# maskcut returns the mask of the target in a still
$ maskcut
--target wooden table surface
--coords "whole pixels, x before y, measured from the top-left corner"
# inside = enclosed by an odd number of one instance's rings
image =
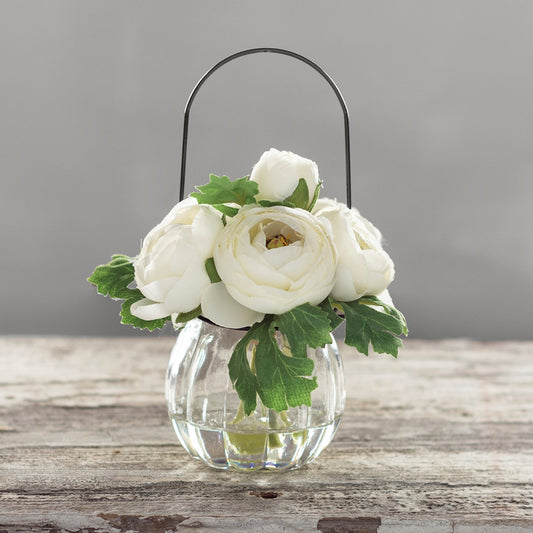
[[[398,360],[383,355],[361,356],[343,347],[347,388],[347,406],[335,439],[316,461],[301,470],[279,474],[215,471],[190,458],[179,445],[168,420],[164,398],[164,380],[172,337],[133,338],[0,337],[0,531],[97,532],[253,531],[392,532],[466,533],[485,532],[533,532],[533,343],[479,343],[459,340],[436,342],[408,340]]]

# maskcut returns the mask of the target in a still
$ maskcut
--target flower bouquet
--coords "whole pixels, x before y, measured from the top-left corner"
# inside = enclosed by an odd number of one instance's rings
[[[232,181],[226,176],[210,175],[209,182],[178,204],[148,233],[137,256],[114,255],[109,264],[98,266],[88,281],[96,285],[99,293],[123,301],[121,312],[122,323],[153,330],[170,322],[179,334],[171,359],[167,384],[169,412],[181,442],[191,455],[219,468],[292,468],[313,460],[332,439],[344,404],[342,369],[332,332],[345,320],[345,343],[368,356],[370,344],[375,352],[396,355],[402,343],[399,337],[408,333],[404,316],[394,308],[387,289],[394,277],[394,264],[383,248],[380,231],[358,212],[335,200],[320,197],[321,183],[316,163],[290,152],[271,149],[263,154],[248,176]]]

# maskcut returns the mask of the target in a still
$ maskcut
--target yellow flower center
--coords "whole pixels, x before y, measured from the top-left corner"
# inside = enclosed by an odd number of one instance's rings
[[[266,248],[269,249],[279,248],[287,246],[291,244],[291,242],[282,234],[277,234],[267,239],[266,244]]]

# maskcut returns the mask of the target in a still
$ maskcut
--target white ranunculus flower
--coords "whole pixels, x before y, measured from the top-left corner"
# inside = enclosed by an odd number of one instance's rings
[[[281,314],[303,303],[317,304],[327,297],[334,285],[337,255],[328,223],[304,210],[280,206],[268,207],[244,206],[236,216],[230,219],[216,240],[213,257],[218,272],[230,295],[242,305],[259,313]]]
[[[176,205],[160,223],[152,229],[144,239],[141,251],[134,263],[136,284],[145,297],[131,306],[131,314],[146,321],[165,317],[175,313],[187,312],[199,307],[203,292],[211,284],[205,268],[205,260],[212,256],[215,239],[223,227],[220,213],[210,206],[197,204],[195,199],[189,198]]]
[[[383,250],[381,242],[381,234],[377,228],[362,216],[355,208],[349,209],[346,205],[331,199],[324,198],[318,200],[313,210],[314,215],[327,218],[331,224],[335,243],[339,256],[335,282],[332,292],[332,297],[339,301],[353,301],[365,295],[378,295],[384,291],[394,278],[394,265],[388,254]]]
[[[305,179],[309,190],[309,201],[311,202],[314,197],[315,190],[320,182],[318,168],[315,162],[288,151],[282,151],[272,148],[263,154],[253,168],[249,179],[258,183],[259,193],[256,197],[257,200],[282,201],[289,197],[297,187],[300,178]]]

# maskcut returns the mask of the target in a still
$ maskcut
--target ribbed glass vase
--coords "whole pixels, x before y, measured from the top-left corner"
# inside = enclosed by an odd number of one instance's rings
[[[201,319],[194,319],[179,330],[177,339],[171,353],[166,380],[166,394],[169,416],[181,444],[191,456],[214,468],[223,469],[281,471],[301,467],[315,459],[332,440],[344,408],[345,396],[342,362],[334,338],[323,348],[309,350],[308,355],[314,362],[313,376],[317,376],[318,388],[311,393],[312,405],[291,408],[280,413],[265,407],[258,398],[257,409],[246,417],[242,405],[229,377],[228,364],[234,348],[246,331],[223,328]]]

